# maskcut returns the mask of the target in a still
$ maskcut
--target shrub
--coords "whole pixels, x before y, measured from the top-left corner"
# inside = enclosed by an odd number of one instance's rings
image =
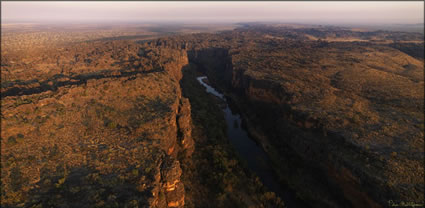
[[[134,169],[133,168],[132,173],[134,176],[138,176],[139,174],[139,173],[138,169]]]
[[[22,175],[20,168],[17,166],[16,166],[11,169],[10,174],[11,183],[10,183],[12,191],[18,191],[22,188],[23,184],[27,182],[27,181]]]
[[[108,128],[113,129],[115,129],[117,127],[117,123],[112,121],[112,123],[111,121],[108,125]]]
[[[17,143],[16,138],[14,136],[10,136],[8,139],[7,143],[13,145]]]
[[[24,139],[24,135],[19,133],[18,135],[17,133],[17,139],[18,141],[22,141]]]

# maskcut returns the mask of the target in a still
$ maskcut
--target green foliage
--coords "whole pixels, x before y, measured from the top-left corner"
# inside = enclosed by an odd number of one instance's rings
[[[38,204],[36,205],[32,205],[31,208],[43,208],[42,204]]]
[[[133,168],[132,173],[134,176],[138,176],[139,174],[139,173],[138,169],[134,169]]]
[[[362,123],[361,122],[361,118],[358,114],[354,114],[352,118],[353,123],[358,124]]]
[[[84,97],[87,96],[87,92],[84,88],[84,90],[80,95]]]
[[[28,179],[24,178],[21,172],[21,171],[20,167],[16,166],[11,169],[10,174],[11,184],[10,182],[11,190],[14,191],[19,191],[24,184],[28,182]]]
[[[17,143],[16,138],[14,136],[10,136],[7,141],[8,144],[13,145]]]
[[[16,135],[16,137],[18,142],[20,142],[24,140],[24,135],[19,133]]]
[[[111,129],[115,129],[117,127],[117,123],[106,117],[105,117],[103,121],[104,122],[104,126]]]
[[[58,155],[59,153],[58,147],[56,143],[49,151],[49,157],[52,158]]]
[[[422,43],[401,43],[397,42],[395,43],[389,44],[389,46],[399,50],[415,58],[424,60],[424,44]]]
[[[60,188],[62,185],[62,183],[63,185],[66,179],[65,176],[64,178],[60,178],[56,184],[55,183],[56,188]]]
[[[24,98],[26,99],[18,98],[17,99],[15,103],[15,107],[19,106],[20,105],[32,103],[32,100],[30,99]]]
[[[122,176],[115,173],[109,174],[102,174],[96,170],[80,168],[69,171],[59,171],[62,176],[58,178],[58,176],[52,176],[46,172],[47,175],[42,175],[41,181],[51,180],[57,182],[40,184],[39,188],[35,190],[31,196],[29,201],[35,202],[42,207],[63,207],[70,204],[76,207],[81,207],[85,206],[94,207],[112,207],[116,208],[121,207],[138,207],[140,203],[146,203],[148,198],[151,197],[150,192],[138,192],[135,187],[134,181],[130,182],[128,178],[121,179]],[[31,203],[30,203],[25,206],[30,207]]]
[[[41,124],[45,123],[50,117],[49,115],[43,116],[43,117],[38,115],[38,117],[37,115],[34,121],[34,123]]]
[[[117,127],[117,123],[113,121],[112,121],[108,124],[108,128],[113,129],[115,129]]]

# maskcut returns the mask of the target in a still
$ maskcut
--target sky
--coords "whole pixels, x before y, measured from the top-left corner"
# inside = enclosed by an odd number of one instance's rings
[[[344,1],[338,2],[313,2],[309,1],[299,2],[280,1],[268,2],[228,2],[216,1],[194,2],[137,2],[133,1],[125,2],[80,2],[68,2],[64,1],[52,2],[47,1],[41,2],[21,2],[1,1],[1,13],[2,23],[15,22],[138,22],[185,22],[192,23],[221,22],[276,21],[288,23],[340,23],[361,24],[365,23],[376,24],[415,24],[424,22],[424,1],[397,2],[393,1],[383,2],[371,2],[367,1],[353,2]]]

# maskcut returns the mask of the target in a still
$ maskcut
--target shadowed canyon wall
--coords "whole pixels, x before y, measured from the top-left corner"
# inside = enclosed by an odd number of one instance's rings
[[[374,153],[366,150],[354,144],[340,132],[326,126],[325,122],[316,117],[295,109],[291,104],[292,94],[285,89],[280,83],[250,75],[250,71],[233,64],[229,50],[224,48],[207,48],[188,52],[189,61],[197,65],[199,69],[207,75],[213,86],[223,91],[235,107],[243,115],[246,127],[252,136],[259,142],[272,158],[275,166],[275,170],[281,178],[282,183],[289,184],[300,192],[301,197],[316,206],[325,207],[386,207],[389,200],[397,201],[420,201],[420,186],[403,189],[396,189],[388,185],[389,177],[382,172],[391,165]]]

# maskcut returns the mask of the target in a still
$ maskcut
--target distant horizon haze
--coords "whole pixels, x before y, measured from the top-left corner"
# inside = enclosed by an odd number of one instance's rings
[[[32,2],[1,1],[1,12],[2,24],[15,23],[227,23],[250,22],[274,22],[306,24],[411,24],[424,24],[424,2],[418,1],[394,2],[395,1],[381,2],[264,2],[137,2],[71,2],[67,1],[57,2]]]

